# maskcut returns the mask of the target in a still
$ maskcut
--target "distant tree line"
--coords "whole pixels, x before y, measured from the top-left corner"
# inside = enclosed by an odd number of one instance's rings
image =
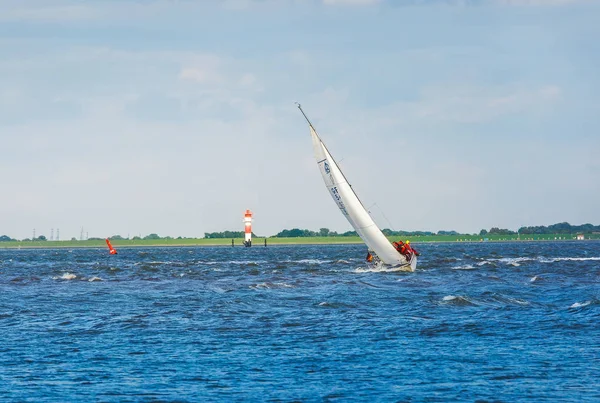
[[[581,225],[572,225],[567,222],[563,222],[547,226],[533,226],[521,227],[516,231],[494,227],[490,228],[489,230],[483,229],[479,232],[479,236],[494,235],[514,235],[518,234],[529,235],[558,234],[577,234],[581,233],[585,234],[600,233],[600,225],[585,224]],[[306,229],[292,228],[294,229],[285,229],[273,236],[278,238],[315,237],[344,237],[357,236],[356,231],[348,231],[341,233],[324,228],[320,228],[319,231],[313,231]],[[443,235],[471,235],[469,234],[463,234],[453,230],[441,230],[436,232],[426,231],[396,231],[386,228],[381,231],[388,237],[393,237]],[[220,238],[244,238],[244,231],[224,231],[220,232],[204,233],[204,238],[209,238],[213,239]],[[155,233],[152,233],[143,237],[139,236],[134,236],[131,240],[148,240],[175,239],[169,236],[162,237]],[[47,241],[47,239],[43,234],[33,239],[26,238],[21,241]],[[0,242],[19,241],[3,234],[0,238]],[[110,240],[130,240],[117,234],[109,237]],[[92,237],[87,240],[103,240],[106,238]],[[78,241],[75,237],[70,241]],[[252,237],[258,237],[253,232]],[[176,239],[186,239],[182,237],[177,237]]]
[[[273,236],[274,237],[286,238],[301,237],[342,237],[359,236],[355,231],[349,231],[342,233],[338,233],[335,231],[331,231],[327,228],[321,228],[318,232],[305,229],[294,228],[290,230],[286,229]],[[413,236],[436,235],[458,235],[457,231],[439,231],[435,233],[427,231],[394,231],[386,228],[381,231],[387,236]]]
[[[531,235],[556,234],[577,234],[584,233],[582,234],[600,233],[600,226],[595,226],[591,224],[576,225],[572,225],[566,222],[545,226],[536,226],[520,227],[517,232],[506,229],[501,229],[493,226],[489,231],[484,229],[481,230],[479,235],[483,236],[488,235],[514,235],[518,234]]]
[[[208,239],[223,238],[242,238],[246,235],[244,231],[224,231],[222,232],[218,232],[206,233],[204,234],[204,238]],[[256,236],[253,232],[251,236],[256,237]]]
[[[489,231],[482,229],[479,234],[480,236],[493,235],[514,235],[518,233],[516,232],[511,230],[498,228],[499,227],[492,227]]]
[[[335,231],[331,231],[327,228],[321,228],[318,232],[305,229],[294,228],[289,230],[285,229],[272,237],[279,238],[285,238],[308,237],[326,237],[349,236],[357,236],[357,233],[354,231],[348,231],[340,234]]]
[[[587,234],[596,233],[600,233],[600,225],[596,226],[590,224],[576,225],[572,225],[567,222],[562,222],[564,223],[559,223],[548,226],[539,226],[521,227],[518,232],[521,234],[575,234],[582,233]]]

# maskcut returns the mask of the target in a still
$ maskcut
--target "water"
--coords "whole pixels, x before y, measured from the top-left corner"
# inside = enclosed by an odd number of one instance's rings
[[[368,271],[362,262],[366,249],[358,245],[304,246],[119,249],[119,255],[110,256],[105,249],[65,250],[0,250],[0,400],[21,402],[158,401],[291,401],[520,402],[600,402],[600,242],[564,242],[560,243],[500,243],[416,245],[422,255],[417,273]]]

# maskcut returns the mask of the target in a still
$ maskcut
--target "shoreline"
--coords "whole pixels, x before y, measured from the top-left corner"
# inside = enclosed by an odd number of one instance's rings
[[[454,243],[458,244],[467,243],[528,242],[567,242],[596,241],[600,240],[600,234],[594,234],[589,238],[578,240],[575,236],[560,234],[548,234],[528,237],[506,236],[488,237],[484,238],[477,236],[425,236],[405,237],[415,244],[440,243]],[[213,239],[198,238],[180,239],[138,240],[111,240],[112,245],[116,248],[170,247],[213,247],[217,246],[228,247],[244,247],[242,238],[234,238],[232,243],[232,239],[217,238]],[[365,243],[358,237],[345,237],[341,239],[337,237],[298,237],[300,238],[253,238],[252,247],[265,247],[265,239],[266,239],[266,246],[289,245],[332,245],[361,244]],[[0,249],[44,249],[107,248],[105,240],[96,240],[74,241],[14,241],[0,242]],[[388,237],[391,242],[401,237]]]

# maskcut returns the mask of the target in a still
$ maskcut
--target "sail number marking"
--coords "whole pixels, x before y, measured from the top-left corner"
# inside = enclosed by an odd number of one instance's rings
[[[342,200],[338,190],[336,186],[330,188],[330,191],[337,204],[341,211],[344,215],[348,215],[345,205]]]

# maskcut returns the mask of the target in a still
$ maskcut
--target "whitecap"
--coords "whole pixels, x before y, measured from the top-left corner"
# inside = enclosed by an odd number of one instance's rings
[[[500,300],[504,299],[506,302],[519,305],[525,306],[530,305],[530,302],[522,299],[504,296],[504,297],[500,299]]]
[[[65,273],[62,276],[58,277],[53,277],[53,279],[70,280],[74,279],[78,276],[74,275],[76,274],[68,273],[69,272]]]
[[[591,301],[587,301],[582,303],[578,302],[577,302],[571,305],[570,308],[579,308],[587,306],[591,304]]]
[[[477,305],[466,297],[462,296],[451,295],[447,295],[442,298],[443,303],[445,303],[458,306],[473,306]]]
[[[543,263],[551,263],[563,261],[600,261],[600,257],[565,257],[547,258],[541,257],[540,256],[539,261]]]
[[[89,282],[100,281],[104,281],[99,277],[96,276],[92,277],[89,279],[88,280]]]
[[[371,273],[394,272],[409,272],[413,270],[408,266],[392,267],[384,265],[376,265],[371,267],[358,267],[353,271],[356,273],[367,273],[371,272]]]
[[[310,264],[327,264],[333,262],[329,260],[310,259],[301,259],[303,260],[298,260],[297,263]]]
[[[523,262],[534,260],[536,260],[528,257],[505,257],[503,258],[490,258],[487,260],[491,262],[495,261],[508,264],[514,266],[520,266],[522,262]]]
[[[475,267],[469,264],[467,265],[465,265],[452,267],[452,270],[474,270],[475,268]]]

